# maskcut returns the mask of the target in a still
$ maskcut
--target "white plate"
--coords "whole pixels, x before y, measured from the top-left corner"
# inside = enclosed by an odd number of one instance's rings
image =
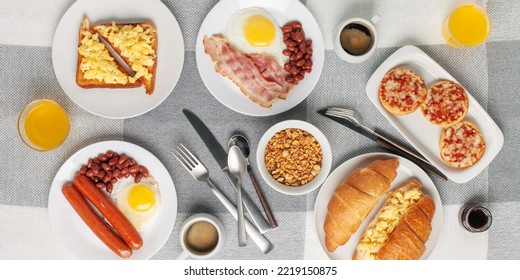
[[[356,169],[367,165],[377,159],[382,159],[397,158],[400,164],[397,170],[399,173],[389,189],[394,189],[401,186],[410,179],[414,178],[420,181],[423,186],[423,192],[431,197],[435,204],[435,213],[432,222],[432,231],[426,244],[426,250],[421,259],[427,259],[433,250],[437,242],[440,235],[443,223],[443,209],[441,200],[438,191],[432,181],[424,171],[412,162],[404,158],[392,154],[382,153],[370,153],[355,157],[345,162],[333,171],[324,183],[317,197],[315,207],[315,221],[317,234],[321,245],[324,251],[330,259],[343,260],[351,260],[354,254],[360,238],[367,226],[380,209],[385,201],[384,196],[374,208],[356,232],[345,245],[339,247],[332,253],[328,252],[325,246],[325,236],[323,226],[327,213],[327,208],[329,201],[337,187],[345,177]]]
[[[213,8],[206,17],[199,31],[196,46],[196,59],[199,72],[205,85],[215,98],[230,109],[246,115],[257,116],[269,116],[284,112],[294,107],[304,100],[311,93],[319,78],[323,67],[324,57],[324,45],[321,31],[314,17],[304,5],[297,0],[220,0]],[[313,63],[312,72],[306,75],[304,80],[292,89],[286,100],[276,100],[270,108],[265,108],[253,102],[241,92],[239,88],[227,78],[217,73],[214,69],[214,63],[204,51],[203,42],[203,36],[223,33],[227,24],[227,20],[235,11],[249,7],[259,7],[267,11],[273,16],[280,26],[291,20],[297,20],[301,22],[307,38],[313,39]]]
[[[78,0],[69,8],[60,21],[54,35],[52,54],[53,65],[56,76],[64,92],[79,106],[93,114],[104,117],[119,119],[134,117],[145,113],[153,109],[166,99],[173,90],[180,76],[184,61],[184,44],[181,31],[175,18],[167,7],[158,0],[150,0],[146,1],[140,0]],[[155,24],[157,28],[158,43],[155,91],[152,95],[147,95],[143,86],[137,88],[115,89],[82,89],[76,83],[77,54],[79,27],[84,16],[88,17],[92,24],[103,23],[114,21],[119,22],[128,22],[149,21]]]
[[[177,200],[176,191],[172,179],[163,164],[152,154],[146,150],[134,144],[120,141],[106,141],[90,145],[80,150],[73,155],[64,163],[55,176],[50,190],[48,210],[51,224],[58,237],[75,256],[81,259],[118,259],[120,258],[102,243],[77,214],[63,195],[61,190],[64,184],[72,181],[73,177],[80,168],[87,163],[88,159],[110,150],[120,153],[124,153],[133,158],[140,164],[148,168],[151,176],[155,178],[159,185],[160,201],[155,218],[146,228],[139,232],[143,240],[143,246],[138,250],[134,250],[132,256],[128,259],[147,259],[155,254],[165,243],[170,235],[175,223],[177,211]]]
[[[411,114],[403,116],[396,116],[388,113],[380,103],[378,95],[379,85],[383,77],[389,70],[398,66],[410,69],[421,76],[428,87],[440,80],[449,80],[460,84],[445,70],[423,51],[413,46],[406,46],[399,49],[380,65],[368,81],[366,89],[368,97],[375,106],[402,135],[409,142],[436,167],[445,174],[448,178],[457,183],[464,183],[472,179],[488,166],[501,149],[504,142],[503,134],[497,125],[466,89],[469,102],[469,110],[465,119],[474,123],[479,127],[486,143],[486,149],[481,160],[471,167],[464,169],[452,168],[445,164],[441,157],[438,143],[442,128],[432,124],[424,118],[420,109]]]
[[[332,163],[332,154],[330,145],[326,137],[320,130],[310,123],[298,120],[287,120],[274,125],[265,132],[259,142],[257,150],[257,166],[262,177],[268,184],[272,188],[282,193],[290,195],[299,195],[306,194],[315,190],[322,184],[327,177],[330,171]],[[278,132],[288,128],[298,128],[308,132],[317,140],[321,147],[322,151],[322,163],[321,170],[313,180],[303,186],[297,187],[290,187],[276,181],[267,169],[265,165],[265,149],[270,139]]]

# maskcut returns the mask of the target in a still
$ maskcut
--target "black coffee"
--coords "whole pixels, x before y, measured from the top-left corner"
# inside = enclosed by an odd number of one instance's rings
[[[489,219],[487,215],[482,210],[478,209],[470,212],[468,216],[468,224],[472,227],[476,229],[480,229],[485,226],[487,225]]]
[[[340,43],[343,49],[349,54],[358,56],[366,53],[372,48],[373,44],[373,37],[372,33],[368,27],[359,23],[354,22],[349,24],[344,27],[340,35]]]

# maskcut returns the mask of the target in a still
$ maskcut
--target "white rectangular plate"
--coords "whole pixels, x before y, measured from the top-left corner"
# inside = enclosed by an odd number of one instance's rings
[[[458,169],[447,166],[440,156],[439,145],[439,138],[443,128],[432,124],[424,118],[420,110],[408,115],[400,116],[392,115],[384,109],[379,100],[378,93],[381,80],[388,71],[396,67],[408,68],[421,76],[428,87],[440,80],[449,80],[460,84],[444,69],[423,51],[414,46],[403,46],[382,63],[368,81],[366,89],[368,97],[375,106],[402,135],[409,142],[425,157],[451,180],[458,183],[464,183],[471,180],[487,167],[502,148],[504,140],[501,130],[470,93],[466,90],[469,102],[469,110],[465,119],[475,123],[479,128],[486,143],[486,149],[480,161],[467,169]]]

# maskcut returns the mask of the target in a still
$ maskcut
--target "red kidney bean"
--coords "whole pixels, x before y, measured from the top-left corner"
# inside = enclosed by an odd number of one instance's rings
[[[291,23],[293,28],[302,28],[302,24],[299,22],[295,21]]]
[[[119,159],[117,156],[115,156],[111,158],[108,163],[109,166],[114,166],[118,163]]]
[[[296,62],[296,66],[301,67],[305,64],[306,60],[305,62],[305,59],[301,59]]]
[[[145,167],[141,165],[139,167],[139,172],[143,174],[144,177],[148,177],[149,173],[148,169]]]
[[[121,175],[121,170],[119,169],[114,169],[113,174],[112,172],[113,176],[114,177],[120,178],[119,177],[120,173]]]
[[[106,163],[104,162],[102,163],[101,164],[101,168],[106,171],[107,171],[111,170],[110,166]]]
[[[288,46],[296,47],[298,45],[297,42],[296,42],[292,40],[288,39],[285,44]]]
[[[103,170],[101,170],[98,175],[98,177],[102,179],[106,176],[106,172]]]
[[[88,160],[87,167],[90,168],[91,168],[93,161],[90,157]]]
[[[301,75],[297,74],[299,75],[295,75],[295,80],[299,81],[303,80],[304,76],[302,75]]]
[[[129,174],[128,169],[129,168],[122,168],[121,170],[121,174],[124,175]]]
[[[85,175],[88,177],[92,178],[93,176],[94,178],[94,174],[92,170],[90,168],[86,173]]]
[[[311,48],[307,48],[306,51],[306,53],[312,55],[313,53],[313,49]]]
[[[128,173],[123,176],[126,178],[127,178],[132,174]]]
[[[83,166],[80,168],[80,172],[79,170],[80,174],[84,175],[85,173],[86,175],[87,170],[87,166]]]
[[[284,33],[283,38],[285,40],[289,39],[291,37],[291,33]]]
[[[118,164],[120,164],[120,165],[128,159],[128,158],[129,157],[124,154],[123,154],[119,157]]]
[[[285,63],[284,66],[284,70],[288,72],[289,72],[291,68],[291,64],[289,63]]]
[[[113,189],[113,185],[110,183],[109,182],[106,186],[106,191],[109,193],[111,193]]]
[[[96,186],[97,187],[100,189],[102,189],[106,188],[106,184],[102,183],[97,183]]]
[[[127,168],[128,167],[130,163],[129,160],[127,160],[121,164],[122,169],[123,168]]]
[[[312,39],[309,39],[305,41],[306,46],[308,47],[312,46]]]
[[[286,49],[287,50],[283,50],[282,53],[282,54],[286,56],[290,56],[292,53],[290,50]]]
[[[137,173],[135,176],[134,181],[135,183],[139,183],[141,180],[143,176],[143,174],[141,173]]]
[[[303,56],[304,54],[301,52],[297,52],[296,55],[295,59],[296,61],[300,60]]]
[[[100,153],[97,158],[100,162],[103,162],[107,160],[106,154]]]
[[[290,70],[290,73],[294,75],[294,74],[298,73],[298,68],[297,70],[296,66],[292,66]]]
[[[289,25],[284,25],[282,28],[282,32],[286,33],[287,32],[291,32],[293,29],[293,27]]]
[[[106,178],[109,182],[113,177],[113,175],[112,171],[107,171],[106,173],[105,180]]]
[[[107,160],[113,157],[114,156],[114,152],[110,150],[108,151],[107,151],[105,155],[106,155],[107,159]]]
[[[286,82],[291,83],[295,82],[295,81],[294,77],[290,76],[286,76],[285,79]]]
[[[300,41],[301,43],[304,39],[303,35],[301,31],[297,32],[295,32],[294,35],[294,40],[299,43]]]
[[[309,59],[313,56],[309,54],[305,54],[304,57],[305,59]]]
[[[137,164],[130,166],[129,165],[128,169],[130,173],[135,173],[139,172],[139,165],[135,165]]]
[[[313,68],[308,68],[306,69],[305,70],[306,73],[311,73],[312,69]]]
[[[299,45],[299,50],[303,53],[307,52],[306,51],[306,46],[304,42],[301,42]]]
[[[113,177],[110,181],[111,184],[116,184],[118,180],[117,178]]]

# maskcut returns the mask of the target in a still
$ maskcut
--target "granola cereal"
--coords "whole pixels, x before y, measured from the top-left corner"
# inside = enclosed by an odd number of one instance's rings
[[[268,170],[275,180],[287,186],[298,187],[306,184],[314,179],[321,170],[323,156],[321,147],[317,140],[309,132],[296,128],[287,128],[276,133],[268,142],[265,152],[265,164]]]

